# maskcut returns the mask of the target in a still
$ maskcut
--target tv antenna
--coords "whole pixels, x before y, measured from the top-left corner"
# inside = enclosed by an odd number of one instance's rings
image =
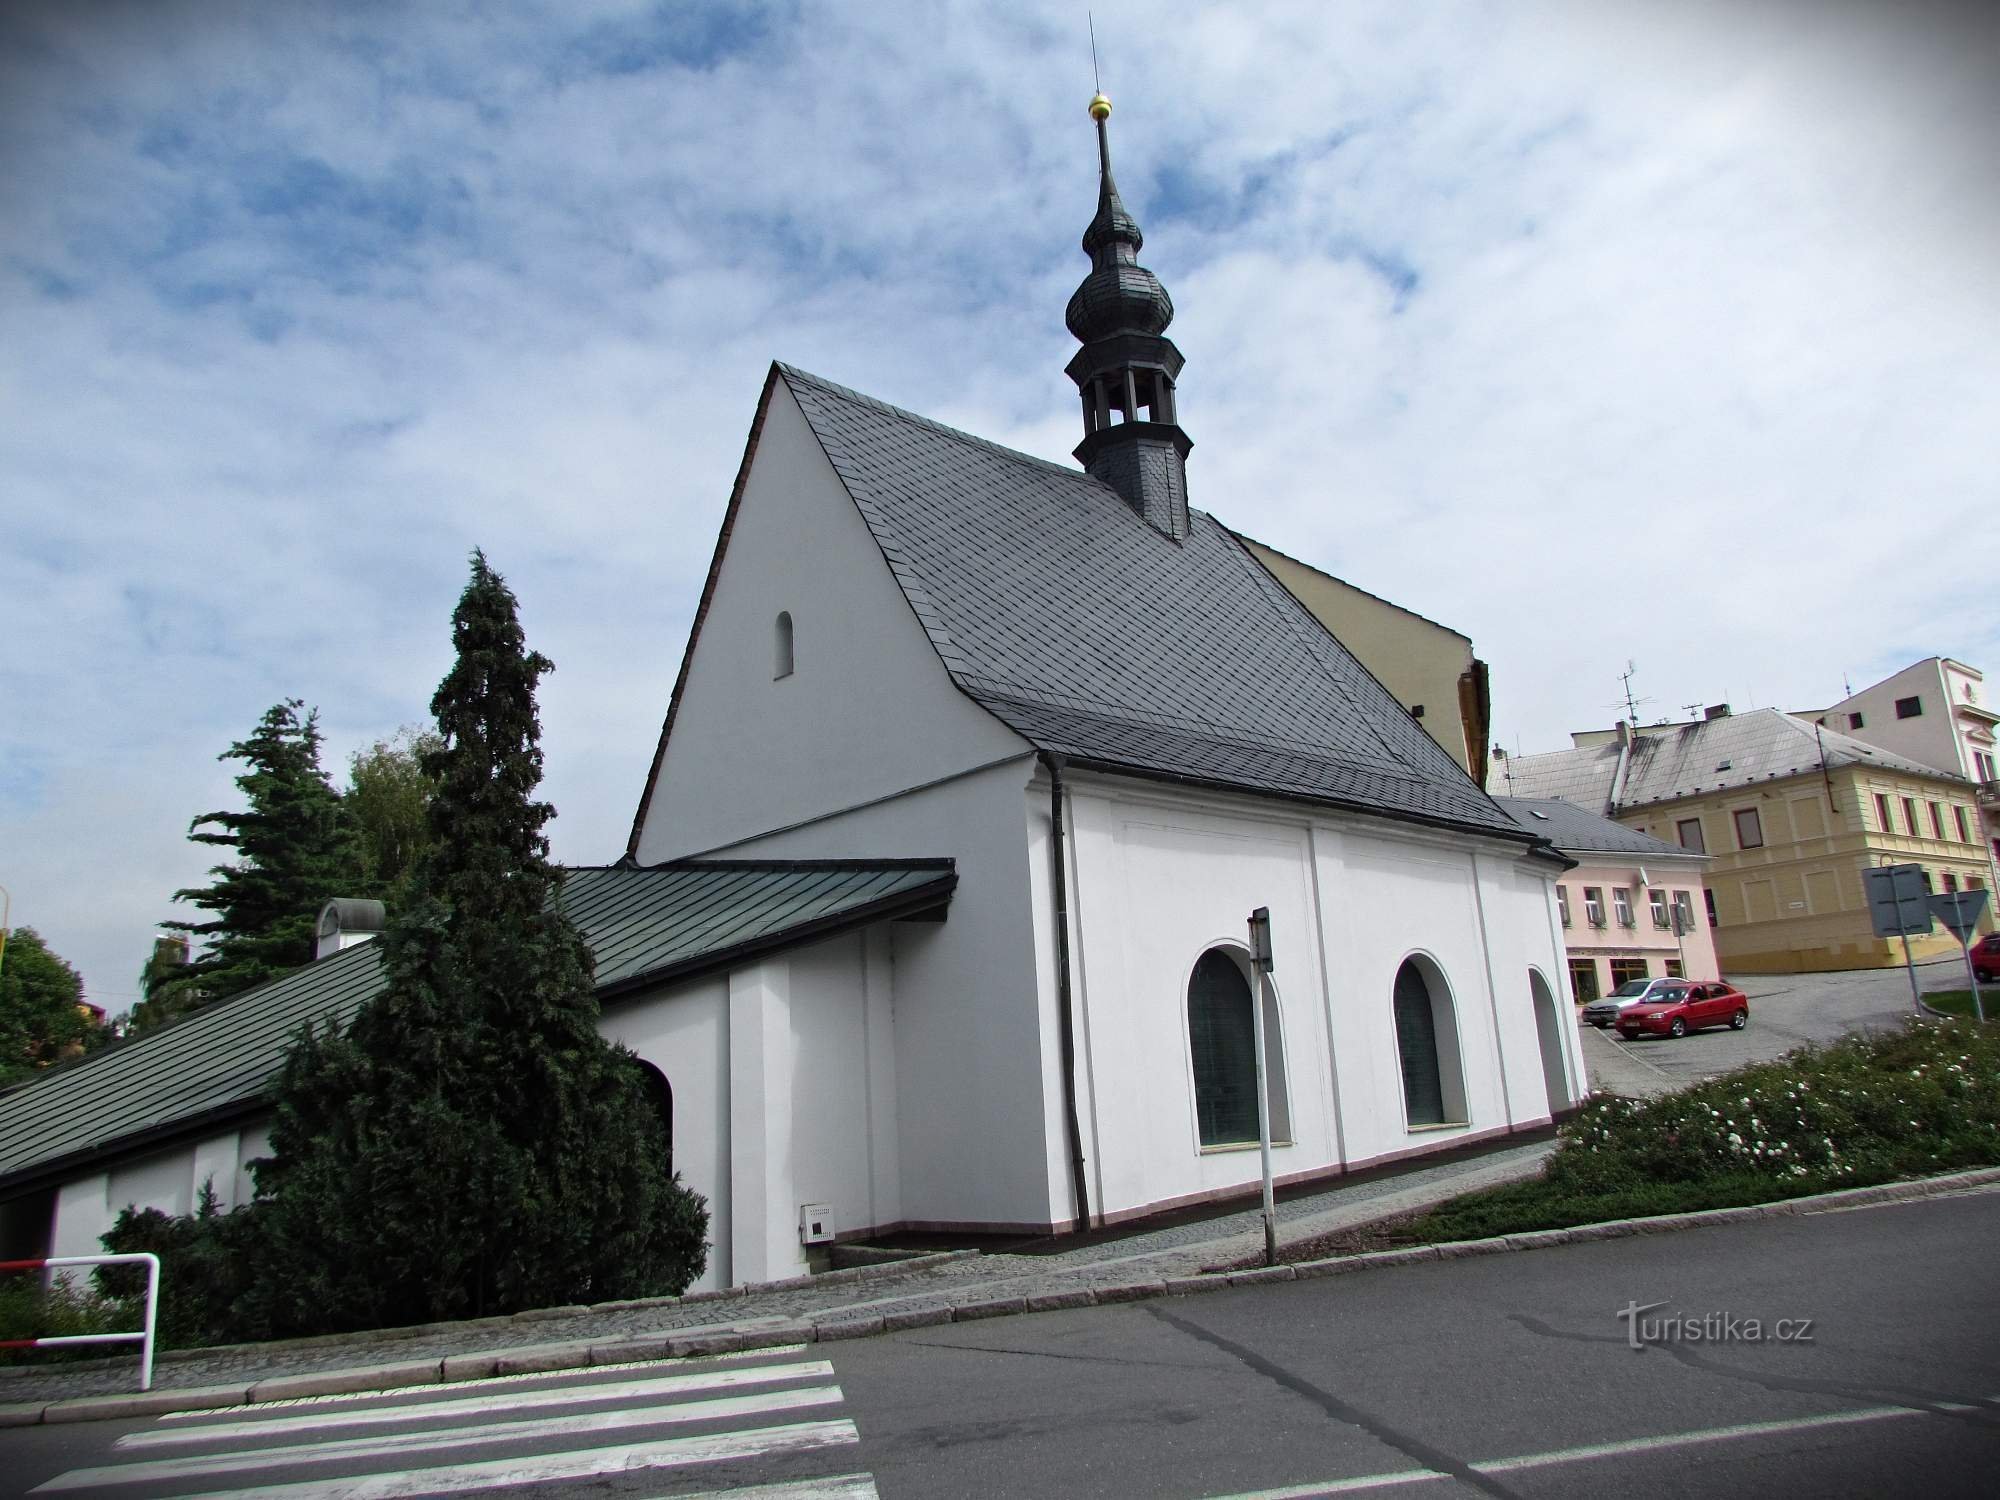
[[[1627,668],[1619,677],[1624,690],[1622,704],[1626,711],[1626,718],[1628,723],[1635,725],[1639,722],[1638,710],[1640,705],[1656,701],[1647,697],[1635,697],[1632,688],[1632,681],[1636,673],[1636,662],[1628,658]],[[1620,707],[1621,703],[1614,703],[1612,707]]]

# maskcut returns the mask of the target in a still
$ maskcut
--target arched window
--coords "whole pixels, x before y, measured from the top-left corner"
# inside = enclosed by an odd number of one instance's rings
[[[664,1074],[657,1066],[638,1058],[637,1065],[646,1093],[653,1103],[662,1123],[666,1144],[666,1169],[670,1175],[673,1170],[673,1144],[674,1132],[672,1087]]]
[[[1570,1093],[1561,1024],[1554,995],[1547,980],[1539,970],[1531,966],[1529,972],[1530,999],[1535,1021],[1544,1076],[1546,1097],[1552,1117],[1566,1109],[1573,1102]]]
[[[1407,1123],[1411,1128],[1465,1123],[1467,1118],[1456,1024],[1449,991],[1441,972],[1427,960],[1411,958],[1399,968],[1394,984],[1394,1008]]]
[[[774,679],[781,679],[793,674],[794,669],[794,632],[792,618],[788,611],[782,611],[776,616],[775,629]]]
[[[1188,988],[1188,1023],[1199,1140],[1202,1148],[1255,1143],[1259,1137],[1256,1085],[1255,1023],[1250,979],[1241,961],[1227,949],[1215,948],[1205,952],[1195,966]],[[1267,995],[1264,1004],[1267,1085],[1272,1141],[1288,1143],[1291,1135],[1277,1012]]]

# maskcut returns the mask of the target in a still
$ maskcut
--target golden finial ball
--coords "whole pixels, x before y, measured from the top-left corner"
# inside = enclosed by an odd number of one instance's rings
[[[1095,120],[1101,122],[1107,119],[1112,111],[1111,102],[1107,96],[1100,92],[1091,99],[1088,108],[1089,115]]]

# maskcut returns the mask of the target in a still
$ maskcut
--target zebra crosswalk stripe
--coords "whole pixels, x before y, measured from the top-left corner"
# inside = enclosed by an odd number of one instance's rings
[[[540,1483],[558,1483],[608,1475],[757,1458],[774,1454],[856,1444],[860,1434],[851,1421],[841,1419],[470,1463],[255,1487],[259,1500],[408,1500],[413,1497]],[[244,1491],[218,1491],[183,1497],[179,1500],[243,1500]]]
[[[365,1462],[407,1454],[627,1430],[632,1428],[720,1420],[838,1404],[842,1398],[838,1386],[821,1386],[593,1413],[577,1413],[535,1420],[503,1422],[177,1457],[68,1471],[39,1487],[38,1493],[105,1485],[166,1483],[211,1475],[268,1470],[294,1463]]]
[[[193,1423],[124,1435],[114,1445],[121,1450],[147,1450],[245,1438],[270,1438],[289,1434],[373,1426],[388,1426],[501,1411],[532,1410],[740,1388],[796,1379],[828,1380],[835,1373],[829,1361],[817,1360],[662,1376],[646,1379],[443,1400],[415,1401],[384,1407],[346,1406],[303,1414],[228,1422]]]

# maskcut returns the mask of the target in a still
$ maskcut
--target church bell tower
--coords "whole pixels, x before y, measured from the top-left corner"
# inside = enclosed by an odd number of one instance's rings
[[[1086,436],[1073,452],[1089,474],[1111,486],[1153,527],[1174,540],[1184,538],[1190,529],[1184,465],[1192,444],[1177,422],[1175,387],[1184,356],[1164,334],[1173,317],[1173,303],[1157,278],[1135,260],[1144,236],[1122,203],[1111,170],[1106,124],[1112,104],[1101,92],[1090,101],[1089,112],[1096,124],[1100,161],[1100,191],[1096,212],[1081,240],[1093,267],[1068,301],[1064,321],[1082,346],[1065,368],[1081,393]]]

